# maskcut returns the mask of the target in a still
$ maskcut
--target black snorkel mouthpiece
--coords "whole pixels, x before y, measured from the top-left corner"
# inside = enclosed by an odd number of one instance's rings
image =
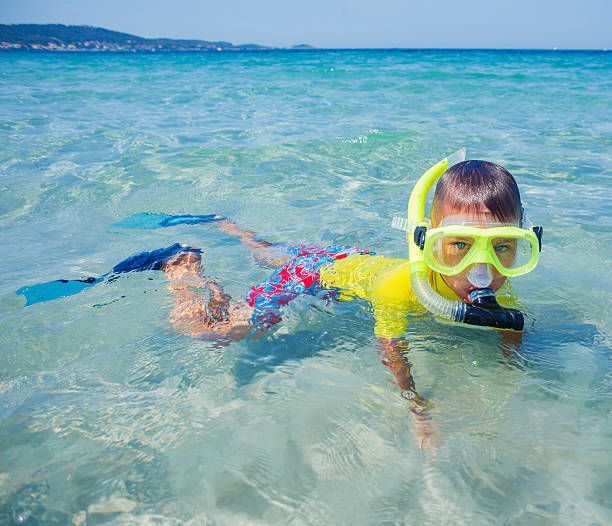
[[[492,289],[488,288],[479,288],[471,291],[468,295],[470,303],[465,305],[459,321],[472,325],[492,327],[502,329],[509,329],[518,331],[522,331],[524,326],[524,316],[519,310],[515,309],[506,308],[499,305]]]

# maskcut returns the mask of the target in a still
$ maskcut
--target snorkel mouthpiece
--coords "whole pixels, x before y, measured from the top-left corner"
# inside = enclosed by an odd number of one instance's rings
[[[522,331],[524,326],[524,316],[519,310],[506,308],[502,307],[498,302],[492,289],[488,288],[480,288],[472,290],[468,295],[470,304],[464,304],[464,310],[461,321],[472,325],[493,327],[501,329],[509,329],[518,331]]]

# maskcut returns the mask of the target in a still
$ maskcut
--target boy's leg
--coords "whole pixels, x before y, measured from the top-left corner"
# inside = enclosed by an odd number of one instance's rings
[[[229,219],[225,219],[214,223],[220,230],[226,233],[239,238],[242,244],[250,249],[254,258],[259,265],[267,267],[277,267],[286,262],[289,256],[279,253],[278,249],[271,243],[257,238],[255,232],[243,229],[236,223]]]
[[[229,310],[230,308],[231,296],[225,292],[223,288],[215,281],[209,280],[207,282],[207,286],[210,296],[208,302],[208,311],[212,319],[218,321],[227,321],[230,315]]]
[[[208,330],[210,324],[206,308],[206,298],[204,292],[206,285],[206,280],[200,273],[200,267],[201,259],[199,254],[189,253],[181,253],[174,257],[164,264],[163,269],[169,282],[168,287],[171,293],[174,305],[168,319],[177,332],[193,335]]]
[[[168,288],[171,292],[174,303],[169,319],[175,330],[182,333],[194,336],[207,334],[212,335],[227,336],[237,322],[242,320],[232,319],[232,314],[237,310],[230,307],[231,298],[220,285],[204,276],[201,271],[201,259],[200,254],[192,252],[182,252],[174,257],[164,264],[163,269],[169,282]]]

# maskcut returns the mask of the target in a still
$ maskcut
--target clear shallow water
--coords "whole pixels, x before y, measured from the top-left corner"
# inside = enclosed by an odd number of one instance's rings
[[[101,55],[0,54],[0,238],[4,251],[0,281],[0,523],[311,524],[605,524],[611,522],[610,438],[610,301],[612,60],[607,53],[391,52],[387,51],[179,55]],[[392,215],[403,210],[414,179],[433,162],[464,144],[472,158],[486,158],[507,166],[517,178],[530,217],[545,227],[545,247],[539,269],[513,284],[532,320],[521,343],[508,344],[494,333],[441,324],[427,317],[415,317],[407,333],[417,390],[434,404],[434,424],[440,435],[435,455],[418,450],[408,407],[377,356],[368,306],[355,302],[336,305],[330,312],[308,299],[289,306],[283,324],[259,340],[239,342],[223,349],[175,334],[166,319],[171,305],[160,273],[129,275],[71,297],[26,308],[14,291],[24,284],[103,273],[129,254],[179,241],[204,247],[204,267],[237,298],[266,274],[236,242],[208,226],[182,226],[153,231],[119,231],[109,225],[133,212],[223,213],[272,241],[354,243],[394,257],[406,255],[402,233],[388,228]]]

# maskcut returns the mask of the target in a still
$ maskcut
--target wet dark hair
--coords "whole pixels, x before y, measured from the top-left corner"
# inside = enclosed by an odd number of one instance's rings
[[[437,216],[442,204],[464,212],[479,215],[483,213],[483,207],[487,208],[497,221],[505,223],[522,223],[522,206],[518,186],[513,176],[504,168],[494,163],[480,160],[467,160],[454,165],[448,169],[439,179],[436,187],[433,204],[432,216]]]

